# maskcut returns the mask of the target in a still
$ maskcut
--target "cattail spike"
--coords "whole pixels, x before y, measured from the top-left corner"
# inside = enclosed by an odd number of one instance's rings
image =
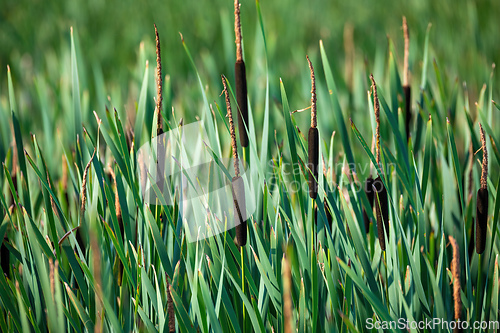
[[[380,168],[380,109],[378,97],[376,84],[374,79],[373,74],[370,74],[370,79],[372,83],[372,88],[374,96],[374,109],[376,124],[376,161]]]
[[[309,188],[309,194],[312,199],[315,199],[317,197],[318,185],[317,181],[318,177],[319,149],[319,132],[317,128],[316,96],[316,90],[314,69],[312,64],[308,56],[306,55],[310,71],[311,79],[311,126],[309,130],[308,137],[308,166],[310,170],[308,178]]]
[[[167,276],[166,281],[167,279],[167,305],[168,311],[167,309],[168,315],[168,323],[169,333],[174,333],[175,331],[175,317],[174,304],[173,299],[171,293],[171,289],[172,287]]]
[[[235,40],[237,52],[236,56],[236,60],[238,61],[242,61],[243,59],[242,52],[241,39],[241,33],[240,12],[240,7],[239,0],[235,0],[234,3],[235,26],[235,35],[236,39]]]
[[[241,147],[248,147],[249,141],[247,132],[248,120],[248,109],[247,88],[246,71],[245,64],[243,60],[240,15],[240,7],[239,0],[235,0],[234,5],[235,24],[236,50],[235,75],[235,83],[236,97],[238,109],[238,122],[240,141]]]
[[[451,244],[453,251],[453,258],[451,264],[451,269],[453,280],[453,289],[454,311],[454,320],[459,321],[461,317],[462,307],[461,297],[460,276],[460,260],[459,249],[457,241],[451,236],[449,236],[449,240]]]
[[[314,69],[312,63],[307,55],[306,54],[306,59],[307,59],[310,71],[311,83],[311,128],[316,128],[317,126],[316,105],[317,98],[316,97],[316,91],[315,78]]]
[[[484,130],[481,124],[479,124],[480,131],[480,135],[483,153],[482,166],[481,173],[481,177],[480,181],[481,185],[481,189],[487,189],[487,184],[488,164],[488,153],[486,143],[486,138]]]
[[[308,176],[309,194],[312,199],[316,199],[318,190],[318,185],[317,181],[318,177],[319,150],[319,133],[318,129],[314,127],[310,127],[308,134],[308,164],[309,172]]]
[[[238,177],[239,175],[239,164],[237,146],[236,138],[232,113],[229,95],[228,93],[226,81],[226,77],[222,74],[222,81],[224,89],[225,99],[227,111],[227,115],[229,119],[229,123],[231,139],[231,143],[233,155],[234,163],[235,176]]]
[[[248,147],[249,141],[247,132],[248,120],[248,109],[247,90],[246,71],[245,64],[242,59],[235,63],[235,84],[237,104],[238,116],[238,124],[240,140],[241,147]]]
[[[156,52],[157,58],[156,79],[157,93],[156,104],[157,126],[157,137],[163,133],[162,116],[161,112],[162,108],[162,102],[163,96],[162,91],[163,87],[162,80],[161,54],[160,44],[160,40],[156,24],[154,24],[156,40]]]
[[[403,16],[404,43],[405,47],[404,48],[404,74],[403,87],[405,107],[405,127],[407,138],[407,142],[409,142],[410,134],[410,127],[412,115],[411,112],[411,88],[409,82],[409,34],[407,22],[405,16]]]

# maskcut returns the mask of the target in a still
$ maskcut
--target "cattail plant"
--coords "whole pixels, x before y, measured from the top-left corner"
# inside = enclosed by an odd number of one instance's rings
[[[387,192],[384,185],[380,173],[377,178],[373,182],[372,188],[376,194],[375,201],[376,214],[377,226],[379,241],[382,250],[385,251],[385,233],[389,237]],[[376,124],[376,163],[381,171],[381,163],[380,158],[381,154],[380,147],[380,109],[376,84],[372,74],[370,76],[374,97],[374,108]]]
[[[453,254],[451,265],[452,280],[453,286],[454,315],[454,318],[457,322],[460,321],[462,309],[461,295],[460,276],[460,260],[459,249],[457,241],[451,236],[449,236],[449,240],[452,246]],[[455,330],[455,332],[460,332],[458,326]]]
[[[246,71],[243,59],[242,47],[241,43],[242,39],[241,33],[240,12],[240,7],[239,0],[235,0],[234,4],[235,26],[236,59],[235,68],[235,84],[238,113],[238,124],[241,147],[248,147],[249,142],[246,127],[248,124],[248,113],[247,90]]]
[[[311,126],[308,133],[308,162],[309,172],[308,176],[309,194],[312,199],[316,199],[318,190],[318,185],[317,181],[318,177],[319,149],[319,133],[317,127],[316,97],[316,93],[315,78],[314,69],[310,60],[308,56],[306,56],[309,66],[311,78]]]
[[[407,142],[410,137],[410,124],[412,115],[411,114],[411,90],[409,82],[409,32],[407,23],[405,15],[403,17],[404,44],[404,57],[403,80],[403,86],[406,116],[405,117],[405,127],[407,138]]]
[[[244,184],[243,180],[240,176],[239,167],[239,162],[237,148],[236,138],[229,96],[226,83],[226,79],[224,75],[222,75],[222,80],[224,88],[225,99],[230,128],[231,142],[233,155],[235,175],[232,179],[232,191],[234,208],[236,231],[236,237],[237,245],[241,247],[247,244],[247,227],[246,218],[244,221],[245,207],[245,197]]]
[[[245,191],[243,179],[239,176],[239,163],[236,139],[232,114],[229,96],[226,81],[226,77],[222,74],[222,81],[224,89],[225,99],[230,128],[231,142],[233,156],[235,175],[232,179],[232,188],[231,186],[233,201],[233,207],[236,236],[236,245],[240,247],[241,265],[241,285],[243,293],[245,292],[245,277],[244,254],[243,248],[247,242],[247,225],[245,213],[246,209],[245,202]],[[242,309],[243,321],[245,317],[245,305],[243,302]]]
[[[476,252],[481,255],[484,252],[486,244],[487,227],[488,209],[488,192],[487,185],[488,163],[488,153],[487,151],[485,134],[483,128],[481,124],[479,124],[480,130],[480,134],[482,146],[483,154],[481,174],[480,183],[480,188],[477,193],[476,220]]]

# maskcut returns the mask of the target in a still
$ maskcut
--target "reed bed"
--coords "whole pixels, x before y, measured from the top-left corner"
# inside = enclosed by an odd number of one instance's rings
[[[314,332],[417,331],[411,327],[381,327],[404,317],[410,323],[431,318],[468,323],[481,319],[493,326],[499,319],[499,264],[500,163],[498,127],[496,75],[488,65],[489,81],[460,86],[455,83],[456,68],[448,64],[429,24],[427,31],[409,11],[403,22],[404,46],[389,37],[383,46],[377,41],[375,54],[366,52],[358,25],[345,25],[346,73],[335,36],[342,31],[318,32],[307,47],[280,44],[301,29],[274,31],[259,1],[252,5],[234,1],[234,36],[231,15],[222,12],[215,49],[192,53],[204,29],[215,28],[196,21],[198,34],[187,33],[174,43],[162,20],[137,51],[137,64],[131,81],[108,83],[108,72],[95,63],[91,77],[85,65],[94,61],[72,28],[62,52],[46,55],[51,71],[40,69],[38,59],[30,70],[28,60],[7,68],[6,89],[0,90],[0,159],[3,163],[0,178],[0,240],[0,331],[149,332]],[[156,185],[140,159],[139,150],[153,138],[175,129],[181,134],[174,140],[161,141],[161,149],[173,153],[192,137],[204,138],[190,147],[195,153],[173,162],[169,181]],[[213,195],[219,178],[231,189],[233,216],[217,215]],[[204,216],[186,216],[189,188],[205,196]],[[186,161],[198,161],[198,157],[207,157],[206,175],[181,168]],[[219,233],[191,242],[191,222]],[[257,22],[259,29],[245,45],[245,63],[241,30],[253,31],[247,22]],[[234,84],[220,73],[233,67],[233,37],[237,38]],[[158,198],[154,205],[146,202],[142,192],[148,185]],[[277,72],[276,51],[288,62],[288,72]],[[181,69],[190,76],[182,87],[174,73]],[[306,49],[309,71],[293,59],[303,59]],[[291,111],[310,104],[311,114]],[[197,131],[186,131],[187,125],[197,121]],[[147,64],[156,57],[156,72]],[[160,49],[160,32],[167,43]],[[410,52],[409,22],[413,37]],[[225,227],[232,222],[234,230]]]

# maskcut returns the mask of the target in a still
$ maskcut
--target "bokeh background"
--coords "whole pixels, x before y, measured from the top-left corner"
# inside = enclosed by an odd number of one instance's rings
[[[152,54],[153,22],[158,26],[164,52],[163,60],[165,73],[171,75],[174,90],[179,89],[195,75],[183,50],[178,32],[182,33],[196,61],[201,64],[208,57],[214,59],[222,71],[229,71],[234,56],[234,45],[225,43],[225,33],[233,34],[232,1],[207,1],[186,0],[148,1],[109,1],[97,0],[81,1],[3,0],[0,11],[0,88],[6,88],[6,64],[10,64],[15,78],[21,80],[25,72],[33,68],[51,72],[50,57],[60,57],[68,47],[70,26],[73,26],[78,36],[81,56],[79,62],[86,73],[84,83],[90,90],[91,100],[95,97],[92,88],[93,66],[100,66],[106,82],[128,82],[132,73],[128,70],[137,64],[140,41],[147,41],[148,54]],[[500,14],[500,2],[471,0],[411,1],[337,1],[316,0],[308,1],[273,1],[263,0],[261,4],[267,37],[271,74],[289,81],[302,70],[295,58],[318,49],[318,40],[323,39],[331,57],[335,72],[341,73],[344,65],[344,31],[346,24],[352,26],[356,56],[373,62],[376,51],[387,46],[387,35],[392,37],[398,51],[398,60],[402,62],[402,45],[401,16],[407,15],[411,36],[411,69],[414,74],[419,74],[424,36],[428,22],[432,23],[431,42],[432,56],[442,60],[440,64],[452,80],[467,81],[471,87],[481,85],[488,80],[491,63],[499,61],[498,18]],[[256,41],[260,34],[254,1],[242,0],[242,18],[246,58],[251,59]]]

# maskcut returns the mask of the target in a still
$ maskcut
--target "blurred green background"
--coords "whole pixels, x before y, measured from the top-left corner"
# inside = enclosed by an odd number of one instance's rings
[[[38,75],[45,77],[48,82],[59,82],[59,86],[50,87],[55,91],[66,90],[64,77],[69,69],[69,34],[71,25],[75,28],[80,76],[80,89],[83,93],[84,121],[93,118],[90,111],[102,108],[109,94],[119,110],[127,103],[132,108],[137,99],[144,66],[140,61],[140,42],[145,41],[145,58],[155,67],[153,22],[157,24],[162,42],[163,72],[170,77],[171,100],[167,100],[166,110],[176,105],[179,113],[192,108],[188,103],[193,99],[201,99],[196,80],[196,75],[182,46],[179,31],[183,35],[201,75],[203,83],[220,82],[220,73],[227,73],[231,79],[234,60],[233,1],[211,1],[179,0],[157,1],[77,1],[3,0],[0,11],[0,88],[6,98],[7,81],[6,65],[10,64],[20,105],[21,119],[31,113],[28,122],[36,120],[36,101],[31,101],[29,90],[34,91],[33,79]],[[467,81],[471,101],[475,101],[482,85],[488,81],[492,62],[499,63],[498,20],[500,9],[500,1],[449,0],[431,1],[329,1],[323,0],[301,1],[273,1],[263,0],[261,4],[268,48],[268,59],[271,96],[279,101],[278,83],[281,76],[290,91],[291,108],[296,109],[306,107],[308,98],[306,53],[310,54],[322,80],[323,76],[318,51],[318,41],[322,39],[329,55],[341,94],[346,98],[346,29],[352,28],[354,52],[349,54],[354,60],[355,73],[375,72],[376,78],[387,71],[387,35],[394,41],[397,59],[402,72],[403,36],[401,27],[402,15],[407,16],[410,32],[410,65],[412,85],[416,89],[420,83],[425,32],[429,23],[433,23],[430,38],[430,60],[436,58],[449,86],[457,79],[461,83]],[[242,27],[249,80],[264,80],[261,87],[265,87],[265,77],[259,77],[266,71],[255,68],[265,66],[263,45],[254,1],[242,0]],[[210,86],[209,100],[220,93],[218,84]],[[498,74],[494,79],[494,97],[500,82]],[[105,91],[95,91],[99,81],[105,84]],[[250,99],[257,99],[262,92],[250,92]],[[428,79],[436,80],[430,63]],[[55,105],[55,109],[64,109],[64,105]],[[364,89],[353,89],[361,94]]]
[[[69,27],[74,26],[79,36],[84,58],[80,59],[88,69],[95,62],[101,64],[107,80],[119,80],[125,68],[135,65],[139,42],[154,37],[153,22],[158,25],[163,45],[165,70],[180,83],[193,73],[188,69],[188,62],[180,43],[178,32],[182,32],[196,59],[204,52],[209,52],[217,59],[224,59],[224,48],[222,44],[222,23],[225,17],[230,20],[232,32],[232,2],[218,0],[210,1],[180,0],[156,1],[105,1],[99,0],[79,1],[3,0],[0,12],[0,57],[2,77],[5,77],[6,63],[10,63],[16,75],[20,75],[22,60],[30,59],[35,69],[46,66],[46,56],[52,52],[58,53],[69,44]],[[361,55],[370,59],[376,48],[386,44],[386,33],[394,39],[398,50],[402,50],[401,16],[407,15],[413,46],[422,45],[426,27],[429,22],[433,23],[432,44],[438,58],[446,59],[446,68],[453,68],[461,74],[460,80],[483,82],[487,79],[490,63],[499,61],[498,22],[500,2],[496,1],[445,0],[437,1],[359,1],[329,1],[323,0],[301,1],[265,1],[261,3],[269,46],[270,68],[284,77],[291,76],[295,72],[292,50],[303,51],[317,47],[319,39],[323,39],[330,52],[339,60],[334,62],[340,69],[344,55],[343,48],[343,32],[345,23],[350,23],[354,28],[354,42]],[[257,28],[255,2],[242,0],[243,31],[248,53],[252,46]]]

